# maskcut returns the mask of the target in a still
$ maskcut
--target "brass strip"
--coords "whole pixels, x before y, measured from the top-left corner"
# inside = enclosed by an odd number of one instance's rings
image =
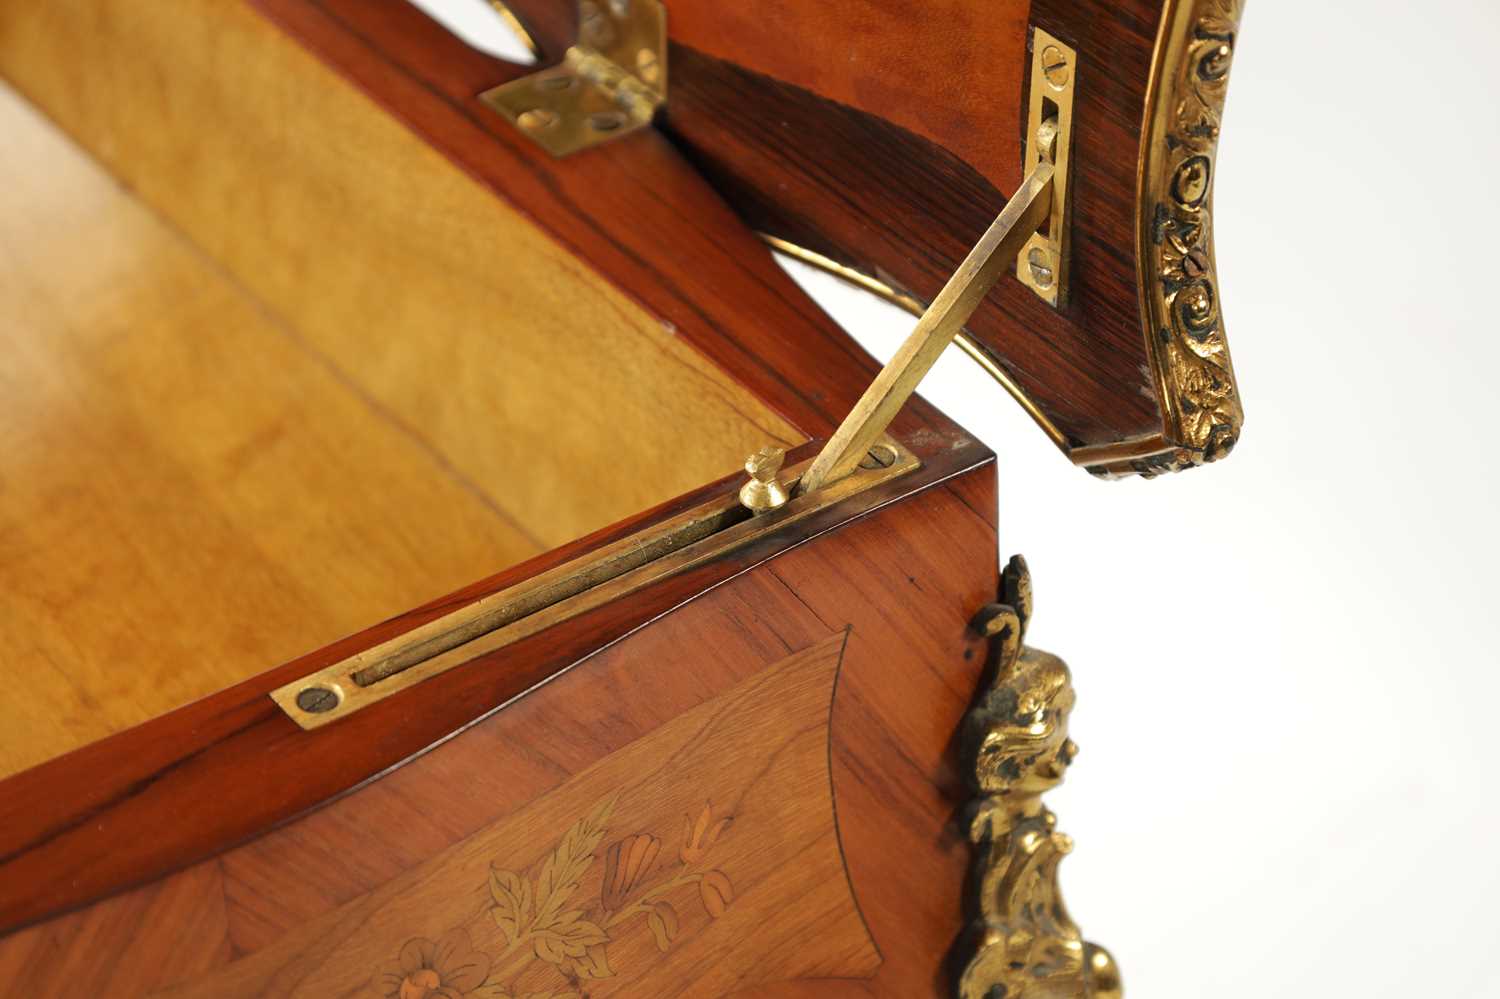
[[[915,316],[921,316],[926,306],[918,299],[858,270],[851,268],[821,254],[762,232],[759,237],[773,249],[812,267],[822,270]],[[1038,406],[989,353],[966,330],[956,337],[955,344],[1001,385],[1060,450],[1069,454],[1068,440]]]
[[[272,691],[271,698],[304,729],[318,728],[418,683],[642,589],[662,579],[689,570],[780,531],[821,510],[920,467],[920,461],[908,450],[886,437],[874,451],[890,462],[869,461],[845,478],[813,494],[793,499],[777,510],[752,517],[739,503],[734,486],[719,498],[487,597]],[[792,467],[793,476],[800,476],[812,463],[810,459]]]

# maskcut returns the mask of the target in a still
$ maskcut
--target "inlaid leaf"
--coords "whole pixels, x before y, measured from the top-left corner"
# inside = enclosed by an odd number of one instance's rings
[[[602,944],[587,947],[584,957],[574,961],[575,970],[581,978],[600,979],[612,977],[614,973],[608,963],[606,946]]]
[[[672,941],[679,929],[679,921],[674,907],[669,902],[661,901],[653,904],[648,915],[648,923],[660,951],[665,952],[670,948]]]
[[[715,870],[706,873],[699,885],[702,902],[709,915],[716,919],[722,916],[733,899],[733,890],[729,879],[720,871]]]
[[[577,961],[585,956],[589,947],[607,943],[609,939],[604,930],[594,923],[580,918],[568,923],[560,923],[550,928],[534,930],[534,951],[538,958],[559,966],[566,960]]]
[[[492,869],[490,881],[491,894],[495,904],[491,911],[496,923],[509,940],[516,939],[533,920],[530,912],[532,895],[530,882],[513,871]]]
[[[574,824],[544,862],[537,881],[538,912],[534,927],[543,929],[551,927],[557,916],[578,886],[578,882],[593,861],[595,852],[607,831],[607,822],[615,806],[616,798],[610,798],[598,806],[594,812]]]

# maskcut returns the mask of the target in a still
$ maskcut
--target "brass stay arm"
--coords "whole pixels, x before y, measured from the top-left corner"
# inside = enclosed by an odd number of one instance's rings
[[[1017,255],[1049,217],[1052,210],[1055,168],[1049,159],[1041,159],[916,324],[916,328],[872,382],[797,484],[797,495],[814,492],[851,474],[878,440],[944,350],[951,343],[1004,272],[1015,270]]]

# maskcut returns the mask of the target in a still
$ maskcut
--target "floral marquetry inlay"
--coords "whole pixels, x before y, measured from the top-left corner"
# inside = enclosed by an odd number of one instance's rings
[[[373,890],[174,994],[173,999],[241,999],[269,995],[308,999],[338,996],[377,999],[600,999],[668,995],[718,996],[801,979],[864,978],[880,968],[880,958],[853,898],[835,824],[827,723],[846,637],[841,632],[786,656],[522,801],[496,805],[496,817]],[[445,763],[441,746],[422,760],[459,792],[504,786]],[[820,949],[807,948],[807,933],[816,930]]]
[[[735,897],[730,877],[709,862],[713,847],[733,821],[706,803],[696,817],[684,816],[680,844],[673,858],[662,857],[663,839],[642,831],[615,839],[599,854],[608,837],[617,797],[609,797],[571,827],[534,872],[509,870],[496,863],[489,877],[490,915],[502,934],[502,948],[492,954],[475,948],[466,929],[455,926],[436,941],[416,937],[401,947],[398,966],[379,974],[375,986],[386,999],[583,999],[587,982],[615,977],[610,961],[610,946],[626,933],[648,932],[661,953],[670,950],[683,930],[678,907],[697,904],[711,920],[723,916]],[[590,898],[582,886],[595,874],[598,885]]]

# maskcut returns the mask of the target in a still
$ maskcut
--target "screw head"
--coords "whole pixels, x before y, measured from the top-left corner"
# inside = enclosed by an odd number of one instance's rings
[[[299,709],[309,713],[324,713],[333,709],[338,705],[339,699],[336,691],[324,686],[312,686],[299,691],[296,698],[296,703]]]
[[[636,64],[637,74],[641,80],[650,85],[658,84],[661,76],[659,60],[656,53],[650,49],[643,48],[638,51],[636,58]]]
[[[1044,289],[1050,288],[1055,280],[1055,273],[1050,259],[1050,255],[1044,247],[1036,246],[1029,251],[1027,259],[1028,267],[1032,282],[1039,288]]]
[[[878,444],[871,449],[860,463],[859,467],[866,470],[872,470],[892,467],[896,459],[896,454],[888,445]]]
[[[1044,48],[1041,58],[1041,66],[1044,77],[1054,89],[1061,90],[1065,88],[1070,76],[1070,70],[1068,58],[1058,46],[1049,44]]]
[[[531,132],[537,132],[554,126],[559,121],[559,116],[556,112],[543,108],[536,108],[521,113],[517,120],[519,125],[524,129]]]

